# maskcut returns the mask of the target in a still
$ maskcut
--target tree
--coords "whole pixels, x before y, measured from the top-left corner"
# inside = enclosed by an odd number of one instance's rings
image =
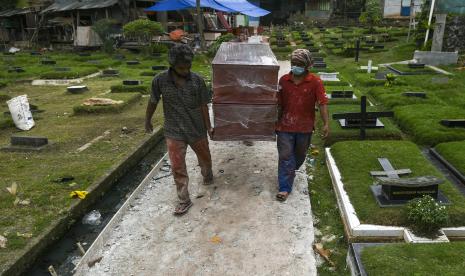
[[[139,19],[128,23],[123,26],[123,32],[124,36],[137,39],[139,43],[143,42],[150,43],[153,36],[159,35],[163,33],[163,29],[161,23],[149,20],[150,19]]]
[[[360,15],[359,20],[360,22],[364,24],[368,24],[370,27],[370,31],[374,31],[374,26],[380,23],[382,19],[382,14],[379,0],[367,0],[366,3],[365,7],[365,11]]]
[[[98,34],[103,44],[103,50],[108,53],[114,52],[113,51],[113,46],[114,42],[113,35],[119,32],[118,31],[115,27],[116,23],[117,23],[116,20],[112,19],[102,19],[98,21],[92,26],[93,31]]]
[[[15,8],[17,4],[18,0],[0,0],[0,10],[5,10]]]

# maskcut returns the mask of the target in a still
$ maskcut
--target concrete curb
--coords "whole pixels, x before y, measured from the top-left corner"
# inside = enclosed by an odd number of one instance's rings
[[[144,139],[134,152],[114,166],[99,179],[87,188],[88,194],[85,200],[77,200],[72,203],[68,212],[66,215],[52,222],[50,226],[46,228],[42,234],[36,237],[17,255],[16,259],[6,264],[6,269],[0,272],[1,276],[19,275],[24,272],[47,247],[51,245],[64,234],[67,230],[74,222],[78,218],[87,212],[90,206],[97,201],[99,197],[107,191],[118,180],[134,166],[157,144],[163,139],[163,127],[158,127],[151,136]]]

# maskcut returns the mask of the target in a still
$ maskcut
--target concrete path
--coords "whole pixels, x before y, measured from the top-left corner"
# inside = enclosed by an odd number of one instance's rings
[[[277,190],[277,151],[275,142],[254,142],[254,146],[248,146],[240,142],[211,142],[210,147],[212,155],[215,184],[211,186],[200,185],[202,179],[195,155],[190,149],[187,158],[190,179],[190,192],[194,205],[186,215],[179,218],[172,215],[176,199],[175,185],[172,176],[159,179],[156,175],[141,191],[129,209],[116,224],[111,227],[103,245],[97,246],[85,257],[89,260],[99,260],[93,267],[83,262],[77,267],[76,275],[250,275],[316,275],[316,268],[312,245],[314,237],[310,202],[305,172],[297,172],[293,192],[285,203],[276,202],[275,197]],[[283,73],[289,72],[289,63],[283,62]],[[163,171],[159,171],[159,176],[168,175]]]
[[[303,173],[297,173],[294,190],[287,202],[281,203],[274,200],[277,189],[277,156],[275,144],[270,142],[257,142],[251,147],[235,142],[211,142],[211,149],[214,162],[215,182],[213,186],[198,185],[201,181],[200,169],[192,151],[188,152],[187,160],[191,179],[190,190],[194,204],[188,214],[180,218],[171,215],[176,198],[174,182],[171,176],[150,183],[141,193],[130,210],[113,229],[109,239],[103,247],[91,253],[94,260],[103,257],[101,261],[91,268],[84,264],[78,268],[76,275],[316,275],[315,261],[312,249],[313,233],[311,210],[306,179]]]

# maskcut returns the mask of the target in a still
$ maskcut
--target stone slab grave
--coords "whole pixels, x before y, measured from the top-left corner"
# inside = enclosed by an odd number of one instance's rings
[[[21,73],[26,71],[22,68],[24,67],[14,66],[9,68],[8,67],[8,72],[11,73]]]
[[[441,125],[451,128],[459,127],[460,128],[465,128],[465,119],[445,119],[440,121]]]
[[[314,62],[313,66],[311,67],[316,68],[327,68],[327,64],[324,62]]]
[[[123,85],[133,86],[134,85],[141,85],[142,83],[142,81],[140,80],[123,80]]]
[[[339,72],[330,73],[324,72],[318,72],[318,74],[320,77],[322,81],[338,82],[341,80],[338,78]]]
[[[403,92],[402,95],[408,97],[412,97],[426,99],[427,97],[427,93],[423,92]]]
[[[130,60],[132,61],[127,61],[126,64],[129,65],[136,65],[140,64],[140,61],[136,60]]]
[[[155,65],[151,67],[153,71],[160,71],[167,70],[168,68],[167,66],[161,65]]]
[[[432,83],[435,84],[448,84],[450,79],[447,77],[433,77],[431,80]]]
[[[329,95],[328,93],[328,98],[331,99],[357,99],[357,98],[352,90],[333,90],[335,91],[331,91]]]
[[[326,148],[326,163],[329,170],[339,209],[343,218],[344,228],[349,241],[356,241],[367,240],[371,241],[380,240],[403,240],[407,242],[416,242],[408,237],[412,237],[409,229],[405,227],[367,224],[362,224],[359,219],[355,210],[345,189],[341,173],[331,152],[331,148]],[[452,227],[442,228],[441,231],[445,234],[447,238],[465,238],[465,221],[464,226],[458,227]]]
[[[446,65],[457,64],[459,56],[458,52],[451,52],[429,51],[420,51],[416,50],[414,53],[414,59],[418,61],[416,62],[423,63],[430,65]]]
[[[399,176],[413,173],[410,169],[395,169],[387,158],[377,158],[384,171],[370,171],[371,176],[376,177],[378,183],[374,185],[370,186],[370,188],[379,206],[384,207],[401,206],[406,204],[412,199],[428,195],[435,199],[439,204],[448,204],[450,203],[446,196],[439,190],[439,185],[445,182],[444,180],[434,176],[425,176],[405,178]]]
[[[105,77],[112,77],[119,76],[119,71],[114,69],[106,69],[102,71],[102,76]]]
[[[47,59],[43,59],[45,60],[41,60],[41,64],[44,65],[55,65],[56,63],[56,61],[55,60]]]
[[[75,94],[80,94],[85,92],[89,90],[88,89],[87,86],[83,85],[74,85],[76,86],[71,86],[67,87],[67,91],[70,93]]]
[[[308,194],[308,185],[304,173],[297,172],[293,192],[284,204],[274,200],[277,192],[277,168],[278,157],[274,142],[254,142],[254,146],[247,146],[240,142],[210,142],[210,150],[213,158],[214,184],[209,186],[203,186],[196,156],[190,148],[187,152],[186,161],[190,179],[189,188],[194,205],[184,217],[174,217],[172,213],[176,200],[176,191],[169,165],[156,166],[120,209],[97,238],[76,267],[74,275],[203,275],[317,275],[312,247],[314,237],[310,202]]]
[[[390,111],[384,112],[367,112],[367,101],[366,96],[361,96],[361,112],[357,113],[355,112],[345,113],[341,113],[333,114],[332,117],[334,119],[339,120],[340,126],[343,128],[360,128],[360,139],[363,140],[366,138],[366,128],[384,128],[384,124],[378,119],[381,117],[393,117],[394,113]]]
[[[54,70],[58,72],[67,72],[71,71],[71,68],[69,67],[55,67]]]
[[[49,146],[50,145],[47,137],[26,136],[12,135],[10,138],[10,145],[9,145],[0,149],[3,151],[39,151],[43,150]]]

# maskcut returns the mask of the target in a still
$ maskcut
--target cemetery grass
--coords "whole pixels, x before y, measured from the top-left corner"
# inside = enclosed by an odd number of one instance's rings
[[[335,263],[335,267],[333,267],[325,261],[318,267],[318,275],[351,275],[346,268],[346,256],[348,244],[344,234],[344,230],[339,211],[335,195],[332,188],[331,179],[325,162],[324,143],[317,131],[312,138],[312,144],[317,147],[319,153],[312,156],[309,152],[309,158],[315,158],[315,166],[309,166],[308,173],[314,178],[309,180],[309,191],[312,208],[314,228],[315,228],[315,243],[322,243],[325,249],[330,249],[332,253],[330,259]],[[328,237],[331,241],[326,241]]]
[[[328,144],[332,144],[338,141],[347,140],[358,140],[360,136],[360,128],[343,129],[340,125],[338,120],[332,119],[332,114],[339,113],[356,112],[360,112],[360,101],[358,100],[352,105],[345,104],[339,105],[335,105],[331,104],[328,106],[330,119],[330,127],[331,133],[330,137],[327,142]],[[388,118],[379,118],[385,126],[384,128],[366,128],[366,135],[367,139],[376,140],[388,140],[393,139],[395,140],[402,139],[402,133],[394,123]],[[367,111],[383,111],[383,108],[373,107],[367,107]]]
[[[376,202],[369,187],[374,183],[375,179],[370,175],[370,171],[382,170],[377,158],[383,157],[389,159],[394,168],[399,169],[411,169],[412,173],[410,177],[429,175],[437,176],[443,178],[443,175],[429,162],[425,158],[417,146],[411,142],[403,141],[349,141],[334,144],[330,150],[341,173],[344,188],[347,192],[360,220],[364,224],[386,225],[397,226],[408,226],[408,224],[405,208],[380,208]],[[448,180],[444,184],[440,185],[440,189],[451,201],[452,205],[448,206],[449,218],[448,226],[464,226],[465,222],[465,201],[463,195]]]
[[[464,175],[465,175],[465,140],[463,141],[458,141],[454,142],[442,143],[436,146],[435,148],[439,154],[443,157],[460,172]]]
[[[132,67],[123,63],[114,69],[120,70],[120,77],[102,78],[98,77],[86,80],[83,84],[88,86],[89,91],[79,94],[66,93],[66,86],[32,86],[24,84],[9,85],[0,90],[1,94],[11,97],[27,94],[30,104],[35,104],[44,112],[40,114],[41,119],[36,121],[36,126],[28,132],[21,132],[12,126],[0,131],[0,146],[8,145],[12,134],[47,137],[52,144],[48,149],[42,152],[22,153],[0,152],[0,225],[0,234],[8,238],[7,249],[0,249],[0,271],[6,268],[7,264],[15,259],[26,245],[39,235],[49,226],[50,222],[67,215],[71,203],[80,199],[71,199],[69,193],[75,190],[84,190],[101,177],[113,166],[134,151],[147,135],[144,130],[145,112],[148,96],[141,97],[139,93],[129,93],[129,97],[139,98],[119,113],[87,115],[83,116],[73,114],[73,107],[80,104],[86,99],[92,97],[126,97],[128,93],[109,94],[111,86],[121,84],[123,79],[138,79],[150,84],[152,77],[139,77],[141,70],[148,70],[153,65],[166,65],[166,56],[157,59],[145,58],[141,66]],[[192,70],[199,73],[209,79],[210,75],[209,60],[202,56],[195,58]],[[22,200],[31,200],[28,205],[14,205],[15,197],[5,189],[15,182],[19,185],[17,195]],[[110,134],[79,154],[75,153],[77,149],[98,136],[102,135],[108,129]],[[153,121],[154,127],[162,125],[162,105],[159,105]],[[53,181],[64,176],[73,176],[75,180],[65,183],[57,183]],[[0,118],[8,108],[3,100],[0,104]],[[21,237],[21,234],[32,234],[32,238]],[[128,133],[122,133],[122,127],[127,127]]]
[[[363,248],[362,257],[363,264],[368,275],[425,275],[462,275],[465,268],[465,242],[454,242],[450,243],[426,244],[412,244],[400,243]]]

